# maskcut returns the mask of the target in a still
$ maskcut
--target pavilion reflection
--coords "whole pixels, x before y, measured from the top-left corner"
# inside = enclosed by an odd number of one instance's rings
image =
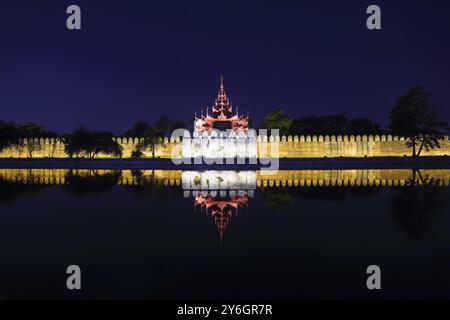
[[[232,219],[238,215],[240,209],[248,207],[249,198],[254,197],[254,191],[257,186],[257,176],[256,171],[207,171],[203,172],[197,171],[186,171],[182,173],[182,185],[185,197],[193,196],[195,209],[197,211],[199,210],[206,215],[213,218],[217,227],[221,241],[222,241],[226,230]]]

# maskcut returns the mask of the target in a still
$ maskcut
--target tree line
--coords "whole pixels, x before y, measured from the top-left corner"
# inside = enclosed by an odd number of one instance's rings
[[[13,148],[20,154],[26,153],[30,159],[32,157],[34,152],[38,151],[41,147],[39,143],[33,140],[32,138],[43,137],[48,137],[50,138],[59,136],[56,133],[51,131],[47,131],[44,127],[34,123],[17,124],[12,122],[6,123],[0,121],[0,151],[7,148]],[[27,144],[24,143],[24,139],[29,140]]]
[[[283,110],[279,109],[269,113],[257,128],[264,129],[278,129],[281,135],[351,135],[364,134],[368,135],[385,134],[405,136],[407,146],[412,149],[412,156],[416,157],[421,155],[424,150],[439,148],[441,142],[449,132],[449,125],[440,118],[440,108],[430,103],[431,93],[420,85],[409,90],[402,96],[397,99],[389,115],[389,126],[385,129],[370,119],[366,118],[348,119],[344,113],[327,116],[312,116],[296,119],[289,117]],[[121,158],[123,152],[122,147],[115,141],[113,132],[91,130],[84,126],[79,127],[69,134],[58,135],[37,124],[31,123],[21,124],[0,122],[0,150],[11,147],[21,154],[26,152],[29,158],[32,158],[34,153],[40,150],[41,144],[29,138],[52,137],[58,137],[63,139],[65,143],[65,152],[72,158],[95,158],[100,154],[106,154]],[[167,117],[163,116],[156,122],[152,124],[141,121],[137,122],[128,130],[123,133],[124,137],[138,137],[142,139],[132,153],[133,158],[142,158],[145,152],[150,152],[154,158],[157,146],[163,146],[163,138],[171,135],[173,130],[193,125],[180,120],[173,121]],[[27,138],[27,145],[23,142]]]
[[[35,138],[61,138],[64,142],[64,150],[70,158],[85,158],[94,159],[100,154],[105,154],[120,158],[123,153],[123,149],[121,145],[115,141],[113,132],[92,130],[83,125],[80,126],[71,133],[60,135],[51,131],[47,131],[44,127],[34,123],[19,124],[12,122],[0,122],[0,152],[4,149],[10,148],[18,152],[20,156],[26,153],[29,158],[32,158],[35,153],[41,150],[42,146]],[[172,130],[186,127],[185,122],[180,120],[171,121],[168,117],[163,116],[158,121],[153,124],[141,121],[135,123],[130,129],[125,131],[121,136],[128,137],[138,137],[142,139],[132,154],[132,157],[137,158],[143,157],[145,152],[149,151],[154,158],[156,149],[159,145],[163,145],[163,139],[171,134]]]
[[[259,126],[262,129],[278,129],[281,135],[351,135],[364,134],[368,135],[389,134],[401,136],[405,137],[407,146],[412,149],[412,156],[417,157],[421,155],[424,150],[428,150],[436,148],[440,148],[440,143],[450,131],[448,123],[442,120],[440,114],[441,108],[429,102],[432,94],[420,85],[410,89],[402,96],[397,99],[391,110],[389,117],[389,125],[386,130],[370,119],[364,118],[353,119],[349,120],[345,114],[339,114],[327,116],[312,116],[299,119],[295,119],[290,117],[281,109],[270,112]]]

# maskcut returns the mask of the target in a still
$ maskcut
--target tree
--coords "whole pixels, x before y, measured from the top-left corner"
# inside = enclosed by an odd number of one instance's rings
[[[125,137],[134,137],[132,138],[139,137],[143,137],[145,133],[151,126],[149,123],[141,121],[139,121],[135,123],[130,130],[127,130],[124,134]]]
[[[327,116],[312,116],[306,117],[299,119],[294,120],[293,123],[292,129],[290,133],[298,135],[337,135],[346,133],[348,121],[346,116],[343,112],[342,114],[331,115]]]
[[[155,157],[156,150],[159,146],[163,145],[163,139],[164,133],[161,129],[168,131],[172,125],[170,121],[167,117],[163,117],[153,126],[146,122],[136,122],[130,130],[126,131],[124,135],[128,137],[137,137],[142,139],[137,145],[135,150],[132,153],[132,158],[141,158],[144,156],[144,152],[148,149],[151,153],[153,158]]]
[[[260,126],[261,129],[277,129],[280,131],[280,135],[285,135],[289,134],[290,131],[293,124],[293,119],[287,116],[283,110],[278,109],[278,110],[273,111],[268,114],[267,115],[264,120]]]
[[[184,121],[180,120],[176,120],[171,123],[171,130],[173,131],[177,129],[185,129],[186,127],[186,123]]]
[[[0,120],[0,151],[1,151],[10,147],[14,142],[18,140],[18,133],[16,125],[13,123],[9,123],[1,122]]]
[[[142,151],[140,150],[134,150],[131,154],[131,158],[135,159],[139,159],[144,157],[144,155]]]
[[[166,137],[169,133],[168,132],[171,128],[171,124],[172,124],[171,120],[167,117],[166,116],[162,116],[155,124],[155,127],[161,135],[166,135]]]
[[[86,156],[91,159],[93,159],[101,153],[118,157],[122,157],[122,147],[114,140],[114,136],[111,132],[101,131],[92,131],[83,126],[81,126],[71,134],[66,136],[65,152],[71,157],[75,156],[78,157]]]
[[[349,134],[357,135],[359,134],[374,135],[382,133],[381,126],[369,119],[365,118],[355,118],[357,119],[350,120],[347,125],[346,133]]]
[[[24,145],[26,147],[28,154],[29,159],[33,158],[33,154],[36,152],[41,150],[42,148],[42,146],[39,139],[37,138],[32,138],[32,137],[27,139],[27,143],[25,144]],[[23,146],[21,143],[19,147],[22,148]]]
[[[16,142],[16,147],[21,148],[25,147],[27,150],[29,158],[32,158],[34,153],[38,151],[42,148],[38,138],[42,137],[47,135],[47,133],[44,128],[44,127],[34,123],[26,123],[19,126],[20,137],[20,141]],[[22,139],[27,139],[27,143],[24,144],[24,140]]]
[[[139,142],[136,148],[143,154],[145,150],[149,149],[152,154],[152,157],[155,158],[155,153],[158,146],[164,146],[163,144],[163,140],[161,132],[155,127],[151,127],[151,125],[143,135],[143,141]]]
[[[406,145],[412,149],[412,157],[419,157],[424,149],[428,151],[435,148],[440,148],[440,140],[444,139],[445,135],[448,131],[448,124],[440,119],[439,112],[439,108],[430,104],[429,100],[432,95],[421,86],[417,86],[407,91],[404,96],[398,98],[390,114],[390,129],[393,134],[404,135],[407,139]]]
[[[34,153],[42,148],[39,138],[46,137],[56,137],[58,134],[46,130],[43,126],[32,123],[19,124],[13,123],[6,123],[0,122],[0,150],[7,148],[13,148],[17,150],[20,156],[24,152],[28,152],[28,157],[32,158]]]

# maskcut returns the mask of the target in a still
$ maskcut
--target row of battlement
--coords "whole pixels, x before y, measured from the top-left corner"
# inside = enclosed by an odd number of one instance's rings
[[[285,136],[274,136],[260,135],[255,139],[259,142],[340,142],[363,141],[406,141],[407,139],[401,136],[385,135],[315,135],[311,135],[291,136],[293,135]],[[136,137],[134,138],[119,137],[115,139],[118,143],[129,144],[136,144],[143,141],[145,139]],[[163,140],[164,143],[180,143],[182,139],[178,138],[169,138],[165,137]],[[444,140],[446,141],[450,141],[450,136],[446,136]]]
[[[64,144],[65,144],[65,139],[63,138],[51,138],[42,137],[38,138],[28,138],[18,139],[25,144],[27,144],[30,142],[38,143],[43,145]],[[120,144],[137,144],[144,141],[144,138],[138,138],[117,137],[112,139],[116,141]],[[163,141],[162,142],[167,144],[170,143],[180,143],[182,139],[178,138],[176,139],[170,138],[170,139],[166,137],[167,138],[159,138]]]
[[[259,142],[341,142],[364,141],[406,141],[406,138],[401,136],[385,135],[323,135],[312,135],[291,136],[293,135],[285,136],[267,136],[258,136],[256,140]],[[64,144],[65,140],[62,138],[43,138],[22,139],[23,143],[27,145],[30,141],[44,145]],[[132,137],[128,138],[126,137],[118,137],[113,139],[120,144],[137,144],[145,139],[144,138]],[[164,144],[174,144],[182,142],[180,138],[166,138],[161,138]],[[450,136],[445,136],[444,141],[450,141]]]
[[[258,136],[257,141],[260,142],[324,142],[340,142],[363,141],[406,141],[406,137],[387,135],[337,135],[328,135],[322,136],[323,135],[316,136],[318,135],[309,136],[311,135],[303,136],[305,135],[297,136],[298,135],[293,136],[289,135],[290,136]],[[446,140],[449,140],[449,137],[446,137]]]

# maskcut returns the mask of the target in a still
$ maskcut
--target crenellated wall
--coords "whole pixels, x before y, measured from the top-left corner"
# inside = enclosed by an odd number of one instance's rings
[[[0,152],[0,158],[29,158],[29,146],[35,149],[32,153],[32,158],[68,158],[68,156],[63,149],[65,145],[63,140],[58,138],[37,138],[30,141],[24,138],[22,147],[11,147]],[[164,138],[162,145],[158,146],[155,151],[155,156],[162,158],[170,158],[174,148],[180,145],[180,140]],[[136,148],[139,142],[143,140],[138,138],[124,138],[120,137],[115,139],[123,149],[123,158],[130,158],[132,153]],[[113,158],[111,155],[99,154],[97,158]],[[147,151],[143,154],[147,157],[152,157],[151,151]]]
[[[405,138],[390,135],[374,136],[359,135],[355,136],[288,136],[276,137],[258,136],[258,156],[263,157],[277,157],[277,149],[279,158],[327,158],[348,157],[353,158],[376,157],[398,157],[411,156],[412,150],[406,147]],[[0,152],[0,158],[29,158],[29,145],[34,148],[32,158],[68,158],[64,150],[64,141],[57,138],[41,138],[33,140],[31,144],[25,139],[22,148],[10,148]],[[162,158],[170,158],[173,153],[179,157],[181,156],[181,143],[179,139],[171,139],[165,138],[162,145],[157,148],[154,156]],[[139,138],[124,138],[120,137],[115,139],[123,147],[123,158],[130,158],[140,140]],[[441,148],[437,148],[430,151],[423,150],[422,156],[450,156],[450,140],[448,136],[441,142]],[[100,154],[98,158],[111,158],[111,156]],[[144,156],[151,157],[151,152],[147,151]]]
[[[355,136],[294,136],[270,137],[268,140],[267,137],[258,137],[258,144],[259,148],[263,149],[267,148],[266,143],[273,154],[272,146],[274,142],[279,142],[279,158],[322,158],[326,157],[331,158],[346,157],[353,158],[376,157],[398,157],[411,156],[412,150],[407,147],[405,138],[390,135],[374,136],[359,135]],[[422,156],[439,156],[450,155],[450,141],[448,136],[441,144],[441,148],[422,152]],[[261,156],[261,149],[259,153]]]

